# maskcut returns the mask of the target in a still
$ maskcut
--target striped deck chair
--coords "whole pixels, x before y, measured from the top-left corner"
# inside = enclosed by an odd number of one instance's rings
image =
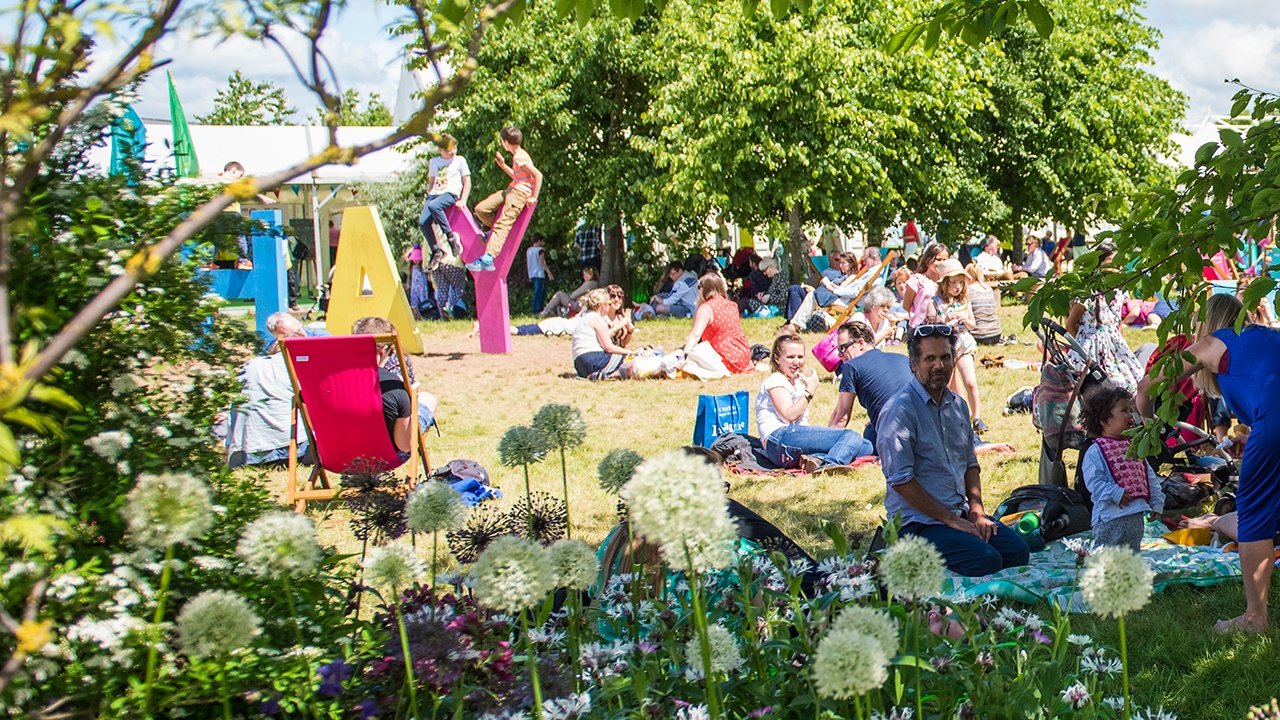
[[[308,501],[333,500],[342,491],[330,474],[341,475],[354,469],[382,473],[407,463],[410,478],[418,477],[419,456],[425,473],[430,471],[425,434],[419,431],[417,394],[411,383],[404,353],[395,334],[286,339],[283,343],[287,366],[294,389],[293,433],[295,438],[300,418],[317,460],[305,482],[299,484],[296,438],[290,441],[288,463],[289,478],[288,499],[302,513]],[[397,450],[387,430],[378,375],[378,346],[394,347],[412,407],[410,425],[417,438],[414,448],[406,456]]]
[[[887,271],[898,251],[891,249],[883,258],[878,266],[873,269],[869,267],[863,268],[850,280],[842,284],[846,286],[857,287],[856,294],[843,306],[838,303],[833,303],[820,308],[834,319],[830,327],[838,327],[856,312],[858,304],[863,296],[878,282],[883,284],[887,277]]]

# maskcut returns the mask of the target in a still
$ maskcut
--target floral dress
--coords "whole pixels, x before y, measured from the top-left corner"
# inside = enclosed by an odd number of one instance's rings
[[[1099,364],[1112,384],[1124,389],[1131,394],[1135,392],[1139,381],[1143,375],[1142,367],[1121,333],[1124,305],[1128,295],[1118,290],[1110,300],[1100,294],[1081,302],[1085,309],[1075,338],[1088,358]]]

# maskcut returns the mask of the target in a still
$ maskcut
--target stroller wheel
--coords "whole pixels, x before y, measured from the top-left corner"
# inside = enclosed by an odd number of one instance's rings
[[[1234,493],[1228,493],[1217,500],[1214,505],[1214,514],[1221,516],[1236,510],[1236,502]]]

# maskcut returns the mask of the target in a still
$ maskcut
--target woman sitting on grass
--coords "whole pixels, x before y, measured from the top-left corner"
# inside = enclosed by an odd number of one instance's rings
[[[609,291],[601,287],[586,293],[580,300],[582,311],[577,317],[572,336],[572,354],[575,370],[579,377],[595,380],[614,379],[619,377],[623,362],[628,353],[627,349],[616,344],[612,337],[613,328],[600,310],[611,302]]]
[[[889,340],[900,339],[899,329],[892,320],[891,313],[894,303],[894,296],[884,287],[876,286],[867,291],[859,303],[862,309],[849,320],[861,322],[871,328],[874,341],[871,346],[878,348],[883,347]]]
[[[803,373],[806,355],[804,341],[796,335],[781,335],[775,340],[770,357],[773,372],[764,380],[756,400],[756,409],[758,428],[765,455],[778,466],[792,468],[799,466],[807,472],[846,468],[855,458],[874,454],[873,446],[855,431],[844,429],[808,425],[808,410],[818,383],[817,372],[811,369]]]
[[[570,293],[562,291],[556,292],[538,317],[545,318],[555,316],[566,316],[579,309],[580,298],[599,287],[599,277],[597,269],[591,266],[582,269],[583,283]]]
[[[695,362],[717,376],[749,372],[755,369],[750,356],[750,344],[743,330],[736,303],[727,298],[727,287],[723,278],[717,273],[708,273],[699,280],[699,304],[693,316],[693,325],[684,343],[683,350],[688,362]]]

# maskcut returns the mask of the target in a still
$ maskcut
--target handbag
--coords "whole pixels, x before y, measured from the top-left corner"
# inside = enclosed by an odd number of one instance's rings
[[[838,347],[838,327],[828,334],[812,348],[811,352],[826,371],[834,372],[840,363]]]
[[[709,447],[722,435],[732,433],[746,435],[748,431],[749,417],[749,392],[742,390],[731,394],[719,395],[704,394],[699,396],[693,432],[693,445],[700,447]]]

